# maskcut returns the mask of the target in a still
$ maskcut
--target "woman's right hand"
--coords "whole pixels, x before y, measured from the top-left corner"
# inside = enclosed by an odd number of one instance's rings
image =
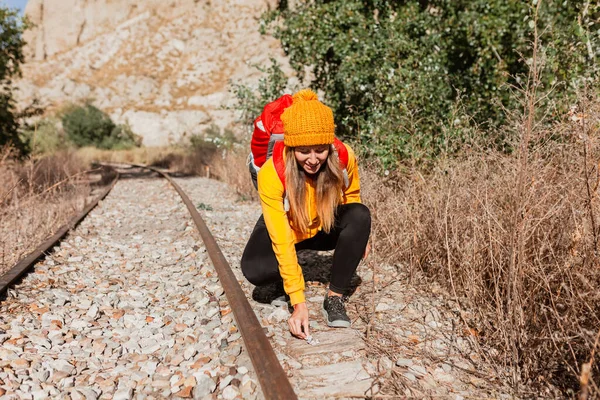
[[[309,330],[308,310],[307,306],[305,302],[294,305],[294,311],[288,321],[290,331],[293,335],[302,339],[306,339],[310,335]]]

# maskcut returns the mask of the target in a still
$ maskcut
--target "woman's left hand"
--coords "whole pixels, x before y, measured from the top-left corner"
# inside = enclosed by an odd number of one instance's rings
[[[306,339],[306,337],[310,335],[309,330],[308,310],[307,306],[305,302],[294,305],[294,311],[291,317],[289,318],[288,323],[290,331],[293,335],[302,339]]]

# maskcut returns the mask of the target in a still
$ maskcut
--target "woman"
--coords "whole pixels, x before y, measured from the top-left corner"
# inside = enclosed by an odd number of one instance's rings
[[[350,327],[350,320],[346,314],[343,296],[348,289],[352,277],[361,259],[366,253],[371,221],[368,208],[361,203],[358,168],[354,154],[348,146],[344,145],[348,152],[348,160],[344,171],[333,145],[335,139],[333,114],[331,109],[318,101],[317,95],[309,90],[303,90],[293,95],[293,103],[281,114],[284,130],[284,147],[280,156],[284,163],[282,168],[275,153],[262,167],[258,173],[258,188],[263,214],[259,219],[252,233],[241,260],[242,271],[247,279],[256,286],[260,286],[283,280],[284,289],[289,297],[294,310],[288,322],[291,334],[304,339],[309,335],[309,315],[304,296],[305,285],[302,270],[298,263],[296,251],[302,249],[325,250],[335,249],[329,287],[325,296],[322,311],[330,327]]]

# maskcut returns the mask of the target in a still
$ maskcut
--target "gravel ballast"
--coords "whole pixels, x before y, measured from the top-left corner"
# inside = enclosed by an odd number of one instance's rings
[[[51,399],[210,398],[255,398],[260,394],[224,293],[187,210],[176,193],[164,179],[130,179],[120,181],[106,199],[46,258],[16,287],[0,305],[0,395],[7,399]]]

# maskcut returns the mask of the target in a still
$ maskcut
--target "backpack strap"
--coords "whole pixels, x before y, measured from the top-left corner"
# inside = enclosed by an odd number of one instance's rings
[[[285,161],[283,155],[284,150],[285,146],[283,140],[282,141],[278,141],[274,143],[272,156],[275,169],[279,178],[283,185],[285,191],[286,187],[285,176]]]
[[[284,191],[284,209],[286,213],[290,210],[289,201],[286,190],[285,167],[285,162],[283,154],[285,148],[284,141],[276,141],[273,147],[272,157],[275,169],[278,176],[280,180],[283,185]]]
[[[338,156],[341,166],[344,170],[347,168],[348,162],[349,157],[347,147],[337,138],[336,137],[333,144]]]
[[[345,145],[336,137],[333,144],[336,153],[340,162],[340,166],[342,167],[342,170],[344,182],[344,188],[348,188],[350,184],[349,181],[349,176],[347,171],[347,167],[349,158],[348,151]]]

